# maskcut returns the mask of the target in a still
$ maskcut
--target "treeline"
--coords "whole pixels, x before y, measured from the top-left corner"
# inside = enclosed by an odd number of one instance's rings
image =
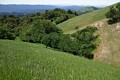
[[[69,10],[69,14],[63,10],[59,9],[56,9],[51,11],[46,11],[45,14],[43,14],[37,13],[32,15],[28,15],[22,18],[17,17],[12,15],[7,16],[3,16],[0,20],[0,39],[12,39],[10,40],[18,39],[22,41],[30,42],[35,43],[41,43],[46,45],[46,47],[49,47],[57,49],[61,51],[67,52],[76,55],[83,56],[90,59],[93,58],[92,52],[96,47],[96,46],[95,42],[98,36],[96,34],[95,36],[95,31],[98,29],[94,27],[90,27],[90,26],[84,29],[80,30],[73,34],[63,34],[62,30],[57,27],[56,26],[57,23],[55,22],[61,17],[69,16],[69,18],[74,17],[71,15],[75,15],[74,16],[76,15]],[[62,17],[62,19],[60,21],[64,19]],[[57,15],[58,14],[60,15]]]
[[[8,34],[12,36],[11,40],[12,39],[16,38],[13,36],[18,36],[25,35],[27,34],[29,29],[32,29],[29,27],[34,26],[35,26],[36,21],[38,24],[38,26],[40,21],[41,26],[43,22],[45,24],[43,25],[51,26],[55,26],[55,25],[64,21],[71,18],[76,16],[77,15],[70,10],[66,11],[66,10],[55,8],[57,9],[51,10],[46,10],[45,13],[42,14],[38,12],[39,13],[27,15],[21,18],[19,17],[14,16],[16,15],[8,15],[0,16],[0,27],[1,33],[0,37],[1,36],[0,38],[8,38]],[[45,32],[49,33],[50,30],[49,29]],[[5,32],[7,31],[9,30],[9,32]]]
[[[8,17],[10,16],[10,15],[15,15],[13,16],[19,17],[24,20],[25,19],[27,19],[31,21],[38,19],[44,19],[51,20],[51,21],[56,23],[57,24],[58,24],[64,21],[74,17],[77,16],[77,13],[70,10],[67,10],[67,11],[63,9],[56,8],[52,10],[47,10],[43,13],[38,12],[35,14],[31,14],[33,13],[26,15],[24,15],[24,17],[23,15],[19,16],[18,16],[14,13],[13,13],[9,15],[10,14],[7,14],[3,16],[3,14],[0,14],[0,19],[2,15],[2,17],[6,17],[4,16]],[[23,16],[22,18],[21,16],[22,16]],[[22,14],[22,13],[21,12],[21,14]]]
[[[120,22],[120,2],[115,5],[110,7],[110,9],[106,14],[106,18],[110,19],[108,21],[108,23],[113,23]]]

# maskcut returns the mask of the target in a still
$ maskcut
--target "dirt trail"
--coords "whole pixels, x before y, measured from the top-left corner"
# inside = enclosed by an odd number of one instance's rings
[[[108,25],[106,21],[107,20],[100,20],[102,21],[98,21],[90,25],[90,26],[94,26],[98,28],[100,36],[99,38],[100,40],[99,47],[98,45],[97,50],[94,55],[94,59],[101,62],[109,64],[115,64],[120,65],[120,23],[117,23],[112,25]]]

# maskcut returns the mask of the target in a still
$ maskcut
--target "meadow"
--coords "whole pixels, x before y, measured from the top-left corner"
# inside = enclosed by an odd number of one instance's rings
[[[63,23],[58,24],[57,26],[62,29],[64,33],[70,34],[75,32],[75,28],[78,27],[80,29],[81,29],[89,25],[90,24],[103,19],[105,18],[106,11],[107,13],[109,11],[109,7],[105,7],[107,8],[103,8],[89,13],[79,16],[75,17],[63,22]]]
[[[19,41],[5,40],[0,40],[0,80],[119,80],[120,78],[120,68],[115,67],[111,65],[103,64],[97,62],[93,60],[89,60],[81,57],[75,56],[71,54],[67,54],[63,52],[59,52],[56,50],[50,48],[46,48],[44,45],[40,44],[31,43]]]

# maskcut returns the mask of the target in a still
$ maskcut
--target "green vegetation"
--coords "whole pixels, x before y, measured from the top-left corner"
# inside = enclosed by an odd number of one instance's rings
[[[22,41],[30,42],[35,43],[42,43],[46,45],[46,47],[49,47],[57,49],[61,51],[70,53],[76,55],[83,56],[87,58],[92,59],[93,57],[92,51],[96,48],[96,44],[93,42],[95,42],[97,38],[94,34],[95,31],[91,32],[94,28],[93,27],[87,28],[77,32],[76,34],[70,35],[63,34],[62,30],[55,26],[57,25],[56,21],[58,18],[66,16],[67,18],[68,19],[72,17],[72,15],[76,15],[70,10],[66,11],[61,9],[55,9],[53,10],[49,10],[51,11],[46,10],[46,12],[44,14],[38,13],[30,15],[24,16],[23,18],[19,18],[13,15],[5,16],[4,15],[2,19],[1,17],[0,28],[1,28],[0,33],[1,34],[0,39],[16,39],[16,38],[21,40]],[[66,20],[65,17],[64,19]],[[97,30],[96,27],[95,29]]]
[[[89,6],[82,9],[78,10],[75,10],[78,15],[82,15],[93,11],[96,10],[100,9],[93,6]]]
[[[120,33],[119,31],[120,29],[120,24],[119,22],[114,24],[108,24],[107,21],[105,14],[109,11],[110,5],[109,7],[106,7],[102,9],[91,12],[90,13],[75,17],[66,21],[62,23],[57,25],[58,27],[62,29],[64,33],[68,34],[75,33],[78,29],[80,30],[86,27],[87,26],[91,25],[96,27],[98,28],[98,32],[100,36],[99,37],[99,44],[96,49],[98,49],[94,51],[96,52],[93,52],[94,56],[94,59],[101,62],[109,64],[111,64],[115,65],[120,66],[120,57],[119,59],[120,55],[120,46],[119,48],[120,42],[120,35],[119,37]],[[111,6],[115,6],[119,3],[112,5]]]
[[[95,49],[97,44],[95,44],[95,42],[98,37],[98,35],[93,34],[96,32],[97,28],[95,27],[88,26],[88,27],[81,30],[82,31],[77,31],[77,32],[73,34],[73,40],[74,38],[76,43],[77,41],[76,45],[77,43],[77,48],[76,46],[77,50],[76,48],[75,52],[80,53],[78,54],[89,58],[90,59],[94,58],[93,57],[92,51]]]
[[[106,18],[110,19],[108,21],[109,23],[113,23],[120,22],[120,3],[117,3],[117,4],[110,7],[110,9],[106,14]]]
[[[74,80],[72,79],[79,80],[119,80],[120,78],[119,73],[120,75],[120,69],[118,68],[113,67],[109,65],[106,65],[102,64],[82,58],[61,52],[56,51],[49,49],[44,46],[40,44],[36,44],[24,42],[14,41],[4,40],[0,40],[0,80],[36,80],[40,79],[41,80],[59,80],[63,79],[68,80]]]
[[[18,37],[23,41],[33,42],[37,43],[35,42],[41,42],[41,40],[43,37],[44,36],[47,34],[49,34],[53,32],[60,33],[61,31],[61,30],[57,28],[55,24],[54,25],[51,21],[45,20],[36,20],[26,26],[19,27],[23,30],[21,30]]]
[[[57,25],[58,27],[62,29],[64,33],[73,33],[75,29],[76,26],[80,28],[83,28],[89,25],[90,24],[105,18],[105,14],[109,11],[109,7],[105,7],[107,8],[100,9],[86,14],[75,17],[64,22]]]
[[[0,39],[9,39],[13,40],[15,39],[19,41],[1,40],[0,41],[0,80],[55,80],[60,80],[62,79],[69,80],[119,80],[120,78],[120,68],[115,67],[110,65],[101,64],[96,62],[92,60],[91,61],[84,58],[78,57],[80,56],[85,57],[91,59],[96,58],[103,60],[107,63],[112,64],[118,64],[120,60],[119,57],[119,52],[120,47],[118,47],[120,42],[119,39],[119,32],[120,28],[119,23],[114,24],[112,25],[108,25],[105,20],[105,13],[108,12],[107,17],[111,19],[109,20],[114,20],[114,17],[109,16],[108,14],[115,14],[107,11],[109,11],[109,7],[107,7],[100,10],[95,11],[84,15],[73,18],[72,17],[76,16],[76,13],[75,13],[70,10],[66,11],[61,9],[47,10],[44,14],[38,13],[30,15],[25,16],[22,18],[17,17],[13,15],[5,16],[3,16],[0,20]],[[100,41],[99,47],[95,42],[98,37],[97,33],[95,33],[97,30],[100,35]],[[62,28],[65,33],[71,33],[67,31],[76,30],[76,32],[72,34],[63,34],[62,29],[61,31]],[[96,54],[93,55],[93,51],[97,46]],[[115,20],[119,21],[119,14],[117,14],[117,19],[115,16]],[[119,5],[116,5],[116,11],[119,11]],[[110,11],[114,12],[113,6]],[[67,21],[64,21],[68,19],[71,19]],[[92,22],[92,26],[88,26],[91,24]],[[57,28],[56,24],[59,24]],[[27,42],[22,42],[22,41],[26,41]],[[28,43],[28,42],[32,42],[33,43]],[[103,21],[100,19],[104,19]],[[91,27],[94,26],[96,27]],[[39,44],[42,43],[44,44]]]
[[[56,9],[48,11],[47,9],[46,11],[43,15],[42,14],[43,18],[48,19],[56,23],[57,24],[58,24],[71,18],[77,16],[73,13],[69,13],[69,11],[66,11],[62,9],[56,8]]]
[[[17,17],[13,15],[7,15],[9,16],[4,16],[1,18],[0,19],[0,39],[15,39],[18,34],[18,30],[15,29],[18,28],[18,26],[19,26],[21,21],[20,18]]]
[[[7,39],[14,40],[15,38],[14,31],[13,31],[7,27],[3,27],[5,26],[1,27],[0,28],[0,39]]]
[[[80,31],[78,31],[74,34],[70,35],[61,34],[53,33],[47,35],[43,37],[42,42],[42,43],[46,44],[46,47],[49,47],[47,46],[54,48],[55,48],[62,51],[71,53],[75,55],[83,56],[87,58],[92,59],[93,57],[92,51],[96,48],[96,46],[95,42],[97,38],[97,35],[94,35],[94,32],[98,29],[94,27],[90,27],[90,26]]]

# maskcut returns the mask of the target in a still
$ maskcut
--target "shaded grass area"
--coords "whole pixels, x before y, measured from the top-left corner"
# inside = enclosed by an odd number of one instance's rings
[[[113,67],[109,65],[101,64],[94,61],[92,61],[69,54],[52,50],[47,48],[45,48],[45,46],[41,44],[36,44],[23,42],[17,41],[4,40],[0,40],[0,80],[119,80],[120,78],[120,69],[118,68]]]

